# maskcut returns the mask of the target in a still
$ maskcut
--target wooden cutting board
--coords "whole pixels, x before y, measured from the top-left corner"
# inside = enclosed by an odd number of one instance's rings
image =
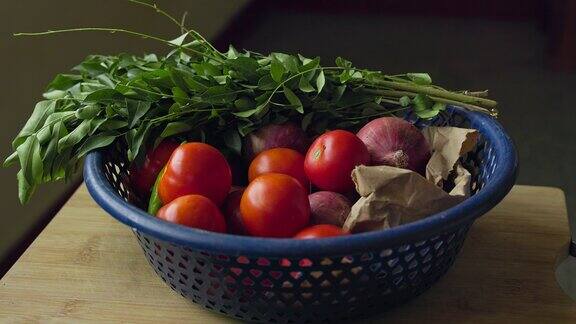
[[[155,323],[161,322],[224,323],[233,320],[205,310],[187,301],[172,291],[153,273],[129,228],[115,221],[96,205],[82,186],[0,282],[0,320],[10,323],[49,322],[108,322]],[[560,189],[542,187],[516,186],[501,204],[474,224],[454,266],[441,281],[415,300],[390,312],[369,319],[364,322],[427,322],[458,323],[465,322],[576,323],[576,304],[563,294],[554,280],[554,261],[556,253],[569,240],[564,194]]]

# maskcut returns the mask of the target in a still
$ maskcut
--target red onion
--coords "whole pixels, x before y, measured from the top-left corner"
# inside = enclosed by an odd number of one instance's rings
[[[426,165],[430,157],[430,150],[427,141],[420,131],[412,124],[400,118],[394,117],[383,117],[370,121],[356,134],[367,146],[373,165],[388,165],[401,168],[409,169],[424,175]]]
[[[250,161],[259,153],[265,150],[281,147],[293,149],[305,155],[309,144],[308,139],[304,131],[296,125],[292,123],[285,123],[283,124],[269,124],[252,133],[247,136],[245,146],[245,157]]]
[[[245,188],[240,187],[236,187],[231,190],[223,204],[222,211],[224,215],[227,225],[228,232],[234,234],[243,235],[247,235],[247,232],[245,228],[243,223],[242,218],[240,211],[240,201]]]
[[[343,195],[335,192],[327,191],[319,191],[309,195],[309,200],[311,208],[311,224],[329,224],[341,227],[344,223],[350,211],[351,207],[349,200]]]

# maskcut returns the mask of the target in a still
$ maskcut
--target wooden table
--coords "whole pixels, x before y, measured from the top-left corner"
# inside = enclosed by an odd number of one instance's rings
[[[232,321],[193,305],[169,289],[153,272],[147,263],[129,228],[115,221],[96,205],[82,186],[0,282],[0,319],[9,323],[26,322],[130,322],[134,323],[181,322],[218,323]],[[380,322],[385,319],[394,322],[537,322],[541,323],[576,322],[576,304],[563,294],[555,282],[553,268],[556,253],[569,239],[563,191],[555,188],[516,186],[505,200],[489,214],[480,219],[473,227],[455,265],[441,281],[412,302],[393,311],[368,320],[368,322]]]

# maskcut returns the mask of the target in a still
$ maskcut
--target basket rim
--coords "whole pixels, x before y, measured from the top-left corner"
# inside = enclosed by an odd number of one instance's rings
[[[107,180],[102,169],[105,155],[100,151],[91,152],[86,156],[84,167],[84,180],[89,192],[95,201],[99,205],[114,218],[135,230],[170,243],[208,252],[237,256],[274,257],[307,257],[350,254],[371,249],[381,249],[423,240],[439,234],[464,223],[470,223],[491,209],[503,199],[514,185],[517,176],[518,162],[517,153],[512,140],[506,133],[500,123],[486,114],[468,111],[457,107],[450,107],[451,110],[468,118],[484,136],[490,140],[497,157],[498,172],[493,174],[490,182],[473,196],[450,208],[417,221],[386,230],[361,233],[347,236],[312,240],[296,240],[288,238],[262,238],[210,232],[166,222],[155,217],[122,199]]]

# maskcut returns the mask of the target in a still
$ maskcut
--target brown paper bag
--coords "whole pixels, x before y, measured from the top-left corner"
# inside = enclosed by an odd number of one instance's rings
[[[468,129],[452,127],[426,127],[422,132],[424,136],[427,140],[432,151],[432,155],[426,167],[426,178],[437,185],[441,186],[443,181],[448,178],[449,174],[453,171],[458,159],[475,148],[479,135],[477,131],[473,129]]]
[[[467,153],[475,147],[478,137],[477,132],[473,130],[451,127],[428,127],[424,132],[432,150],[432,156],[427,166],[427,179],[414,171],[387,166],[357,166],[352,173],[352,178],[361,197],[352,207],[351,211],[345,222],[343,228],[351,232],[361,232],[388,228],[415,221],[458,204],[469,196],[470,190],[471,175],[465,168],[458,163],[459,157]],[[456,173],[453,188],[449,194],[440,187],[452,172]]]

